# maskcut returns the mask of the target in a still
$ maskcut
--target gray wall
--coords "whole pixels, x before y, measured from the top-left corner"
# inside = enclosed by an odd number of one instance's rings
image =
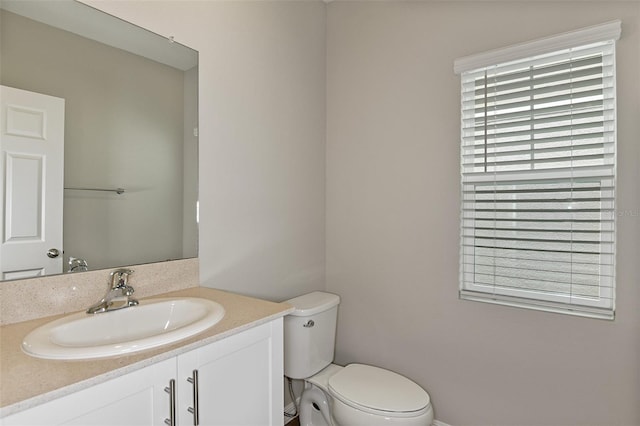
[[[90,269],[95,269],[169,259],[183,258],[183,208],[184,72],[8,12],[2,12],[2,46],[1,80],[4,85],[64,98],[66,102],[65,125],[65,187],[126,188],[126,194],[65,190],[64,207],[64,240],[65,260],[72,256],[87,259]],[[196,243],[193,214],[190,229],[189,255],[195,256]],[[196,99],[192,97],[189,103],[195,105]]]
[[[638,286],[640,250],[639,140],[640,136],[640,2],[563,2],[502,1],[498,2],[335,2],[328,4],[327,27],[327,289],[342,296],[338,325],[337,362],[359,361],[384,366],[413,378],[431,392],[437,420],[455,425],[640,425],[640,290]],[[458,300],[460,81],[452,71],[455,58],[621,18],[624,32],[618,46],[618,201],[617,316],[614,322],[581,318]]]

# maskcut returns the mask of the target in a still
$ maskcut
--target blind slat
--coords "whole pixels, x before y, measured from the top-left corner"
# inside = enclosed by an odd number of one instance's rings
[[[567,102],[567,97],[565,93],[561,95],[551,96],[544,98],[538,98],[531,100],[523,100],[502,105],[495,105],[490,111],[487,107],[487,113],[495,113],[507,111],[511,111],[516,108],[529,107],[535,111],[536,109],[543,108],[542,105],[552,106],[556,103],[563,102]],[[578,92],[580,93],[573,93],[575,99],[585,102],[588,100],[596,100],[591,98],[598,98],[603,96],[605,91],[604,89],[595,89]],[[473,102],[469,101],[463,102],[463,115],[471,111],[477,111],[480,113],[474,100]]]
[[[602,124],[603,122],[602,118],[603,114],[602,110],[597,110],[578,112],[569,110],[564,114],[551,115],[527,112],[529,114],[524,114],[516,119],[504,120],[506,119],[494,120],[490,120],[485,121],[484,117],[476,118],[467,126],[463,126],[463,130],[476,129],[485,125],[495,132],[502,129],[513,127],[528,126],[533,130],[542,124],[583,120],[591,118],[601,118],[595,122]]]
[[[579,69],[579,65],[569,62],[561,66],[555,67],[559,70],[565,71],[561,74],[549,75],[550,70],[532,69],[516,73],[518,77],[507,79],[501,76],[494,76],[490,79],[477,79],[474,92],[476,96],[482,96],[486,93],[490,93],[507,91],[511,91],[533,86],[539,86],[551,83],[555,83],[594,76],[602,76],[607,73],[601,62],[601,58],[591,58],[592,61],[599,61],[595,67]]]
[[[559,112],[564,113],[568,111],[578,112],[586,110],[596,110],[603,109],[603,100],[588,100],[590,101],[572,102],[571,104],[555,106],[550,106],[534,109],[537,114],[544,116]],[[513,119],[524,118],[522,117],[529,118],[531,115],[531,108],[523,109],[519,111],[511,112],[506,112],[490,111],[492,115],[493,120],[498,122]],[[464,124],[471,121],[478,123],[480,118],[474,117],[473,117],[463,119]],[[475,107],[471,110],[475,111]],[[466,124],[463,128],[467,128]]]
[[[501,73],[501,74],[495,78],[499,81],[519,80],[531,76],[539,76],[539,75],[555,73],[573,68],[581,68],[593,66],[602,66],[602,55],[587,55],[581,58],[577,58],[572,61],[560,61],[559,63],[548,65],[544,65],[544,62],[536,67],[535,61],[523,69],[522,67],[514,71]]]
[[[526,98],[533,99],[537,97],[538,103],[546,98],[540,95],[552,94],[556,94],[560,92],[570,92],[573,97],[581,97],[588,90],[576,90],[581,89],[599,87],[603,86],[603,78],[598,77],[586,80],[571,81],[561,84],[550,86],[543,85],[526,90],[511,92],[495,92],[489,93],[484,96],[476,96],[475,101],[476,107],[491,109],[500,105],[510,105],[504,101]]]
[[[564,138],[570,140],[571,136],[571,132],[588,129],[596,129],[596,131],[601,129],[605,126],[610,126],[613,122],[613,120],[603,120],[600,122],[594,122],[575,124],[563,125],[552,127],[547,127],[535,129],[530,129],[517,131],[497,132],[498,131],[489,133],[488,137],[490,140],[507,139],[519,136],[527,136],[532,134],[539,135],[550,133],[556,133],[563,132],[570,133]],[[474,141],[481,141],[485,138],[484,134],[479,136],[474,136]]]

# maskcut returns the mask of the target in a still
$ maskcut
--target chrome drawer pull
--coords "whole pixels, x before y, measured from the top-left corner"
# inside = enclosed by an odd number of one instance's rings
[[[168,387],[165,387],[164,390],[166,392],[170,395],[170,401],[169,418],[165,418],[164,423],[170,426],[176,426],[175,418],[176,398],[175,383],[175,379],[171,379]]]
[[[193,385],[193,407],[188,407],[187,411],[193,414],[194,421],[193,426],[199,426],[199,396],[198,373],[198,369],[193,370],[192,377],[188,377],[187,381]]]

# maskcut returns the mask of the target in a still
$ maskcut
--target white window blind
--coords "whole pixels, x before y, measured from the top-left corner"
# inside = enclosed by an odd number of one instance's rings
[[[615,305],[615,122],[615,38],[571,46],[564,34],[562,39],[570,47],[542,49],[542,53],[469,69],[462,71],[462,129],[461,164],[462,186],[460,280],[461,298],[597,317],[613,318]],[[552,38],[544,41],[553,48]]]

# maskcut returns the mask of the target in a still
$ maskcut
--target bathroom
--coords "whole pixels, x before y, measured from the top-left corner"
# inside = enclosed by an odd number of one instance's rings
[[[341,295],[335,361],[342,364],[356,361],[381,366],[412,378],[430,393],[438,422],[455,425],[640,425],[640,290],[636,284],[640,275],[640,194],[638,190],[640,150],[636,137],[640,132],[640,2],[628,1],[422,1],[365,1],[155,2],[86,0],[88,4],[196,49],[199,53],[199,203],[199,278],[201,285],[276,301],[320,289]],[[618,83],[617,293],[615,321],[608,321],[466,301],[458,299],[460,182],[459,163],[459,77],[452,72],[455,58],[614,20],[622,20],[622,35],[617,47]]]

